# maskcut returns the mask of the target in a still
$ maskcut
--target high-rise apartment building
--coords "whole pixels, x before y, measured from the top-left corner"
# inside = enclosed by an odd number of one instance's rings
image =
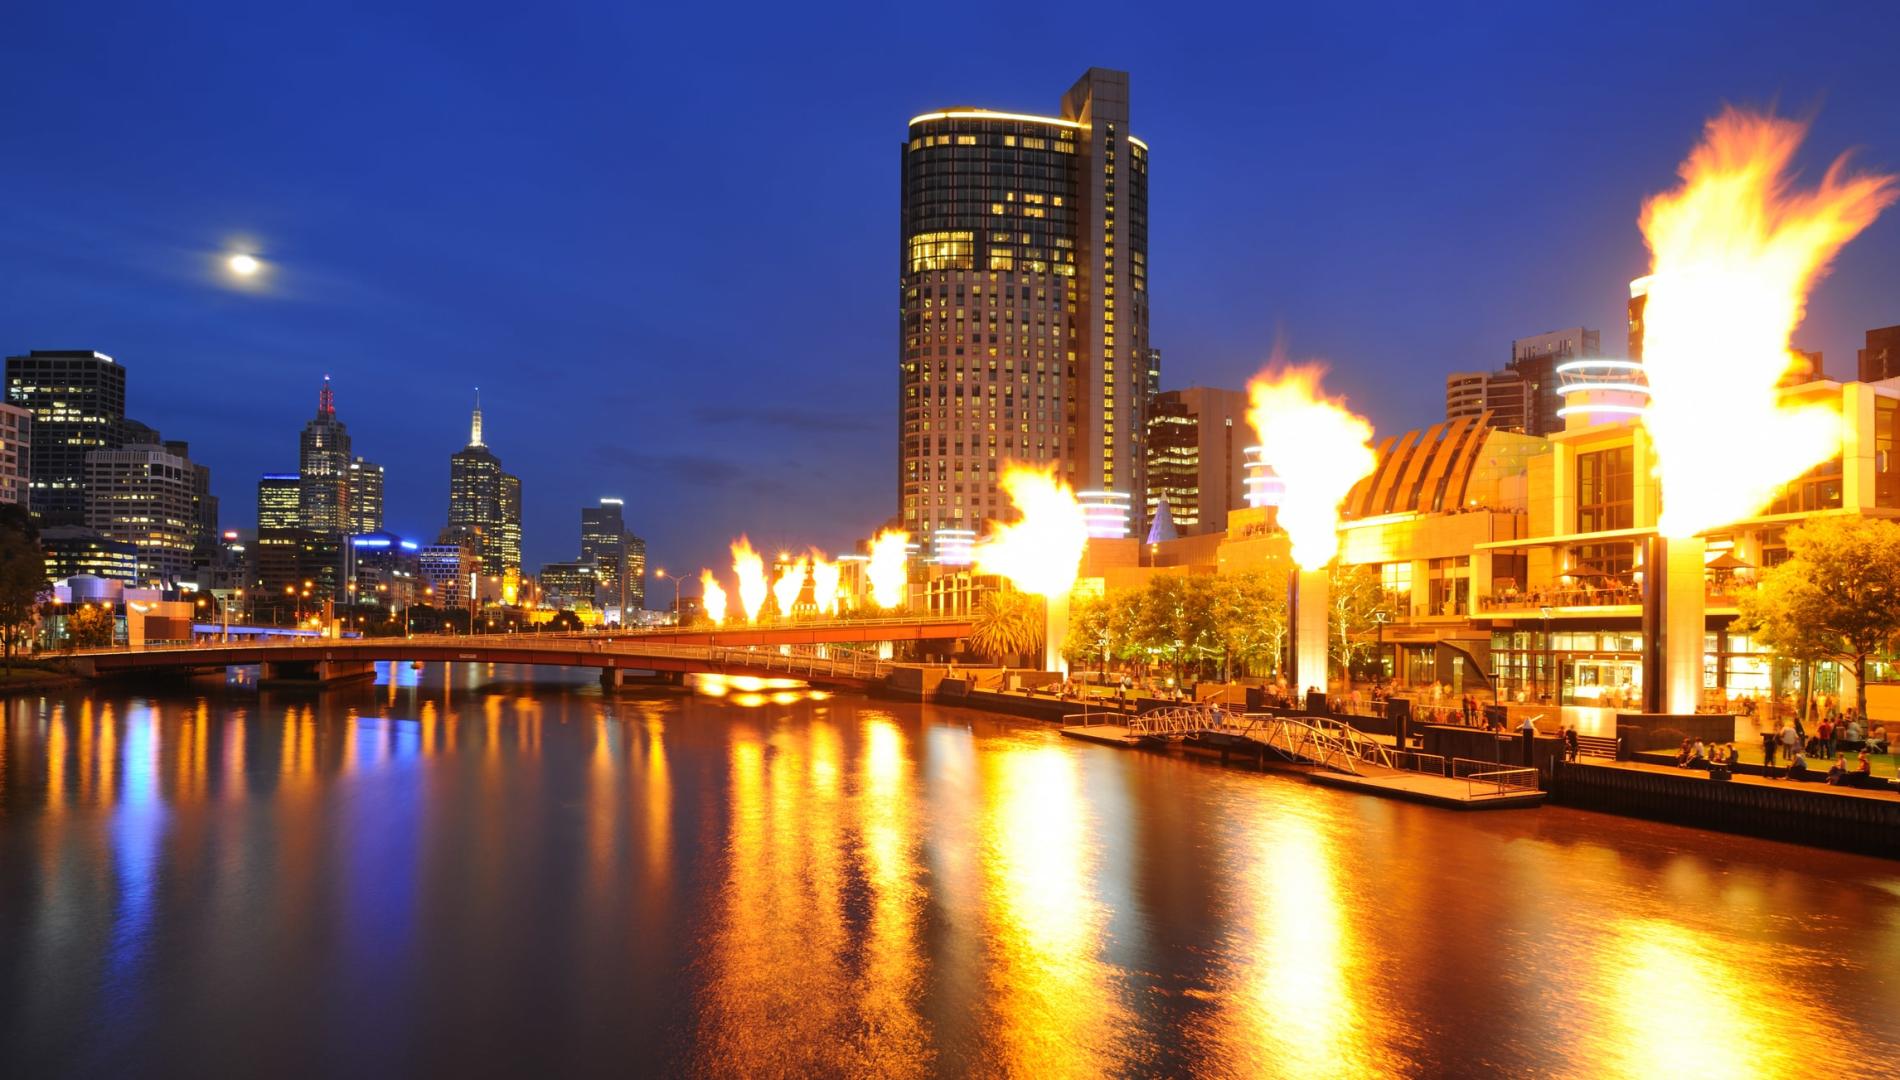
[[[333,391],[326,375],[320,391],[319,407],[316,416],[306,423],[301,433],[299,460],[300,490],[299,527],[321,534],[341,534],[350,531],[349,494],[350,439],[345,425],[337,419]]]
[[[347,497],[349,531],[356,536],[380,532],[384,522],[384,468],[359,456],[351,460],[348,470]]]
[[[90,452],[122,446],[121,428],[125,419],[125,370],[109,356],[90,350],[33,350],[25,355],[6,358],[7,401],[32,413],[30,465],[32,486],[30,506],[43,526],[85,524],[87,517],[85,498],[86,457]]]
[[[1158,355],[1148,344],[1147,146],[1129,132],[1128,76],[1120,72],[1091,68],[1063,97],[1058,117],[954,107],[914,117],[901,153],[899,517],[913,537],[973,528],[1009,509],[998,483],[1006,461],[1051,465],[1078,490],[1115,490],[1141,499],[1147,396],[1158,379]]]
[[[468,542],[476,553],[482,575],[496,577],[519,574],[521,563],[521,503],[519,479],[505,472],[499,458],[483,443],[482,416],[478,401],[473,412],[469,445],[451,456],[450,495],[448,525],[443,534],[441,543]]]
[[[194,566],[207,566],[217,559],[219,545],[219,499],[211,490],[211,473],[208,465],[192,461],[193,509],[193,523],[192,542]],[[189,444],[182,440],[165,440],[161,443],[165,449],[182,459],[191,460]]]
[[[1446,378],[1446,420],[1468,417],[1488,417],[1488,427],[1522,432],[1527,429],[1527,384],[1523,376],[1515,371],[1507,370],[1495,372],[1456,372]]]
[[[197,512],[194,501],[196,474],[192,461],[163,447],[150,444],[89,452],[86,459],[87,526],[108,538],[132,544],[138,549],[141,581],[170,584],[191,579],[193,546],[197,529]]]
[[[1865,383],[1900,377],[1900,325],[1868,330],[1865,336],[1865,347],[1858,351],[1859,379]]]
[[[1147,502],[1141,514],[1140,535],[1148,535],[1164,498],[1177,535],[1194,535],[1225,530],[1228,511],[1244,507],[1245,451],[1253,436],[1246,415],[1249,402],[1246,392],[1206,387],[1192,387],[1162,393],[1155,399],[1147,423],[1146,462]]]
[[[644,610],[647,555],[646,544],[642,537],[629,533],[626,540],[626,576],[627,588],[626,605],[622,613],[623,624],[631,625],[633,618],[629,613]]]
[[[592,564],[591,577],[601,594],[594,600],[601,608],[624,611],[627,605],[627,533],[623,516],[623,500],[618,498],[602,498],[596,507],[582,507],[580,525],[580,554],[582,560]],[[543,589],[548,588],[547,582],[543,580]]]
[[[0,503],[13,504],[30,508],[31,476],[31,434],[32,414],[25,408],[12,404],[0,403]]]
[[[275,473],[262,475],[257,487],[257,525],[259,532],[290,529],[298,527],[301,495],[300,477],[296,474]]]

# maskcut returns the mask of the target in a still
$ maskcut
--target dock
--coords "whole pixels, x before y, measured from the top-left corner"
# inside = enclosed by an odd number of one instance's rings
[[[1115,748],[1198,753],[1228,761],[1236,757],[1260,767],[1282,769],[1324,786],[1460,810],[1524,808],[1540,805],[1547,797],[1535,782],[1535,770],[1490,762],[1440,758],[1398,751],[1339,722],[1293,716],[1239,717],[1221,710],[1190,707],[1165,710],[1128,718],[1116,717],[1062,727],[1063,737]]]

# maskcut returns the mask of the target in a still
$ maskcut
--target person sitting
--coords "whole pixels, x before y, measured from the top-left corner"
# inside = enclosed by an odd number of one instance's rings
[[[1887,729],[1884,723],[1872,730],[1865,738],[1863,748],[1874,753],[1884,754],[1890,752],[1890,742]]]
[[[1838,755],[1827,773],[1825,782],[1832,786],[1841,786],[1845,784],[1848,773],[1844,754]]]
[[[1692,748],[1690,762],[1692,766],[1705,766],[1708,762],[1708,755],[1706,746],[1702,740],[1696,738]]]
[[[1684,768],[1689,766],[1694,757],[1693,747],[1690,739],[1684,738],[1679,748],[1676,760],[1677,767]]]
[[[1787,778],[1796,780],[1805,779],[1809,771],[1807,763],[1803,754],[1797,750],[1793,755],[1787,769]]]

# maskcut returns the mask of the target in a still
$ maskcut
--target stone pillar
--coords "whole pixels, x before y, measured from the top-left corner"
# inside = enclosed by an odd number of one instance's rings
[[[621,669],[615,668],[604,668],[600,670],[599,680],[603,689],[616,689],[623,685],[623,673]]]

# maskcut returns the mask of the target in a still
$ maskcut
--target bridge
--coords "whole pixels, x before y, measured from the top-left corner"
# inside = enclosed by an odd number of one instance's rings
[[[970,634],[969,617],[911,617],[745,626],[564,633],[521,633],[327,639],[281,638],[229,642],[210,640],[189,644],[86,650],[64,654],[72,672],[87,677],[206,672],[236,666],[259,665],[262,680],[325,683],[367,676],[376,662],[430,662],[538,665],[600,669],[603,685],[620,686],[625,672],[710,673],[799,679],[819,686],[863,690],[882,682],[897,665],[843,644],[892,641],[952,641]]]

